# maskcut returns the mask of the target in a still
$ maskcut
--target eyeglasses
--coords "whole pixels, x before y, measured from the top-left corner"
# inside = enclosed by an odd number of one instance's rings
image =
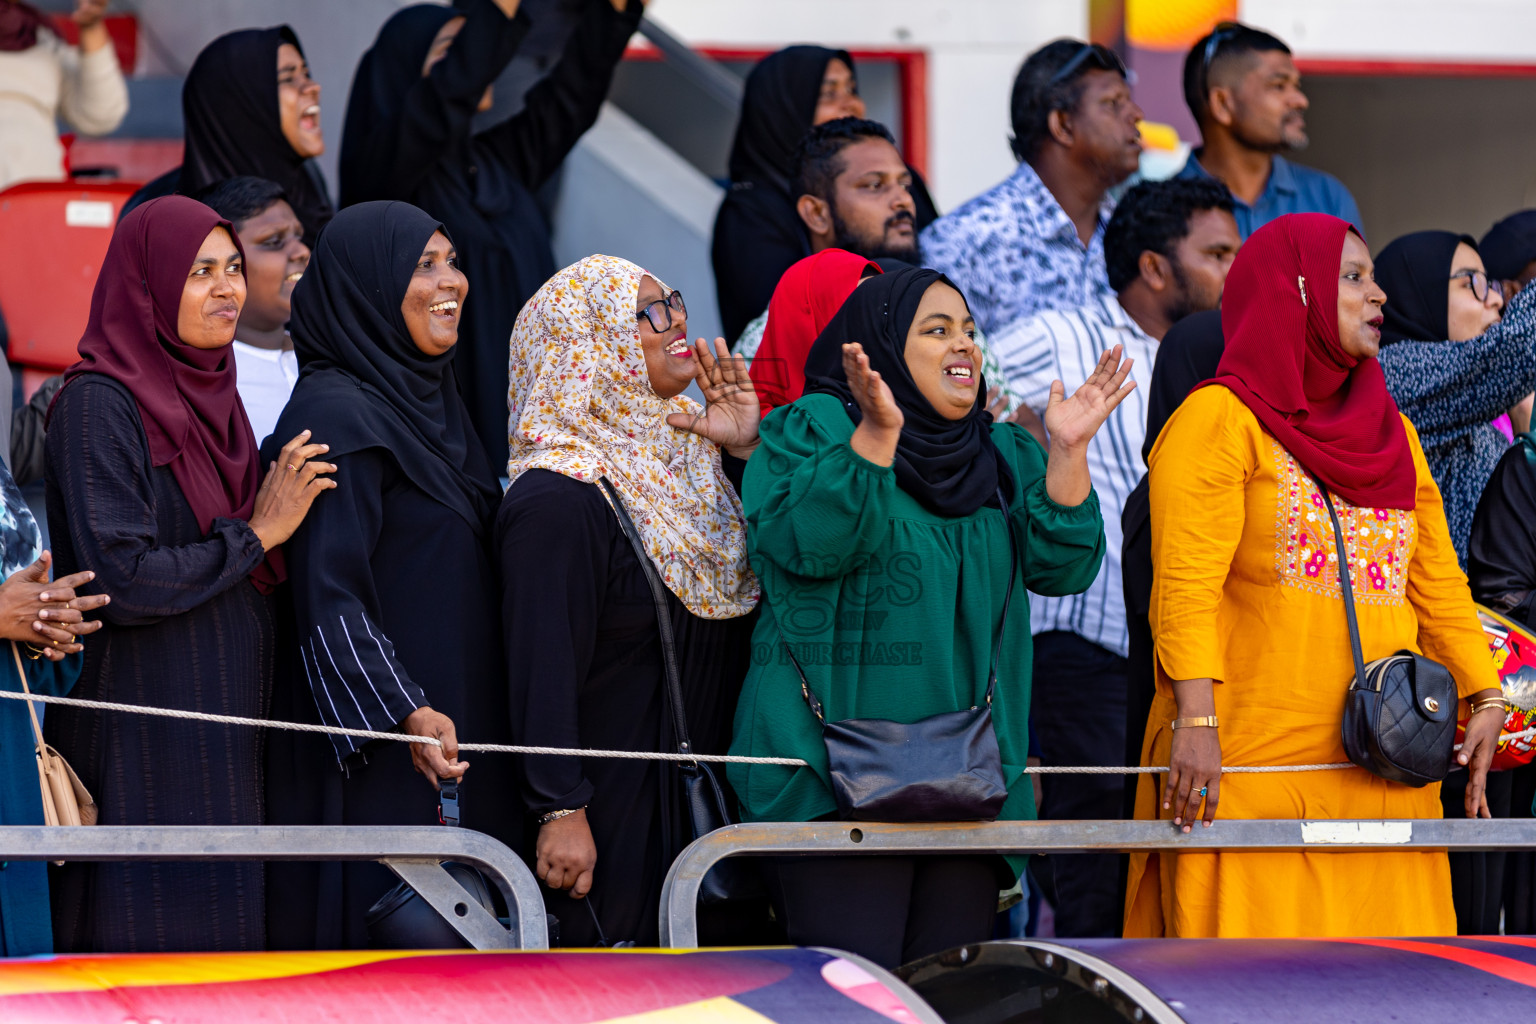
[[[1208,38],[1204,49],[1199,74],[1202,95],[1208,91],[1208,78],[1211,64],[1219,53],[1221,45],[1226,41],[1233,38],[1246,27],[1240,23],[1232,21],[1222,21],[1215,26]]]
[[[643,317],[649,321],[653,330],[658,333],[664,332],[672,326],[674,309],[682,319],[686,319],[687,313],[683,298],[680,292],[675,290],[664,300],[658,300],[648,305],[635,315],[637,321]]]
[[[1101,70],[1118,72],[1123,78],[1129,79],[1129,74],[1123,62],[1115,52],[1100,44],[1088,42],[1082,45],[1072,58],[1053,74],[1046,84],[1047,90],[1071,77],[1091,57]]]
[[[1496,293],[1503,299],[1503,288],[1501,282],[1490,278],[1484,271],[1474,270],[1467,270],[1451,275],[1450,280],[1454,282],[1461,278],[1466,278],[1477,302],[1486,302],[1490,292]]]

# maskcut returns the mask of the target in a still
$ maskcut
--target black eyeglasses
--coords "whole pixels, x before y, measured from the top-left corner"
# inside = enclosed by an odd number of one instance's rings
[[[1450,280],[1455,281],[1461,278],[1466,278],[1477,302],[1486,302],[1490,291],[1503,297],[1503,289],[1501,281],[1490,278],[1484,271],[1474,270],[1467,270],[1451,275]]]
[[[665,299],[653,302],[636,314],[637,321],[642,317],[648,320],[653,330],[658,333],[664,332],[672,326],[673,322],[672,312],[675,311],[680,314],[682,319],[686,319],[686,308],[680,292],[675,290]]]
[[[1211,64],[1219,53],[1221,45],[1228,40],[1235,38],[1245,27],[1240,23],[1232,21],[1221,21],[1213,28],[1204,47],[1199,74],[1202,95],[1208,90],[1208,78]]]
[[[1129,78],[1128,72],[1123,62],[1115,52],[1100,44],[1090,42],[1082,44],[1081,48],[1048,80],[1045,88],[1049,89],[1071,77],[1084,63],[1091,59],[1102,70],[1118,72],[1123,78]]]

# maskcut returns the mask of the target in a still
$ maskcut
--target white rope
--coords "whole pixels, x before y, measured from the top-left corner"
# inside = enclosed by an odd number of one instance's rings
[[[269,720],[209,713],[0,690],[0,698],[206,722],[213,724],[245,726],[295,732],[316,733],[429,745],[441,747],[439,739],[401,733]],[[462,743],[457,746],[460,752],[506,753],[528,755],[571,756],[658,761],[752,764],[809,767],[803,759],[548,747],[540,746]],[[1103,775],[1112,774],[1159,774],[1168,771],[1167,767],[1145,766],[1033,766],[1022,769],[1028,775],[1065,774]],[[1355,768],[1351,762],[1321,764],[1222,767],[1222,774],[1302,772]],[[1501,735],[1501,742],[1536,737],[1536,727],[1519,733]]]

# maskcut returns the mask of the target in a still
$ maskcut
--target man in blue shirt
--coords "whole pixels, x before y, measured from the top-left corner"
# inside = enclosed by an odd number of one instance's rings
[[[1304,120],[1309,103],[1300,86],[1300,78],[1288,47],[1274,35],[1233,22],[1222,22],[1193,46],[1184,64],[1183,85],[1186,101],[1202,133],[1202,147],[1192,153],[1177,178],[1214,178],[1226,184],[1236,200],[1235,217],[1243,238],[1270,221],[1285,214],[1315,212],[1339,216],[1364,231],[1358,208],[1348,189],[1332,175],[1286,161],[1279,153],[1304,149],[1308,142]]]

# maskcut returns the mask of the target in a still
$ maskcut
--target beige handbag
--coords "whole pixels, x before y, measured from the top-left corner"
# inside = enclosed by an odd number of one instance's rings
[[[95,825],[98,819],[98,809],[91,795],[66,760],[45,742],[34,702],[28,701],[27,706],[36,742],[36,754],[46,826]],[[11,645],[23,692],[30,695],[26,671],[16,644],[13,640]]]

